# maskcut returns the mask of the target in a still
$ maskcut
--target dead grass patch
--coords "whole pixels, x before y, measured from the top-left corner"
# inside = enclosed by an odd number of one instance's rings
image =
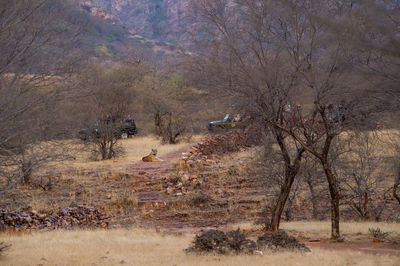
[[[0,235],[0,241],[13,245],[0,259],[0,264],[7,265],[54,265],[58,263],[65,265],[118,265],[122,263],[129,265],[307,265],[311,266],[316,265],[399,265],[400,261],[399,257],[375,255],[351,251],[330,251],[319,249],[313,249],[312,253],[303,254],[290,252],[268,253],[261,255],[243,255],[231,256],[185,254],[184,250],[191,242],[193,235],[189,234],[180,236],[160,234],[153,231],[134,229],[127,230],[121,229],[114,230],[76,231],[63,231],[15,235]]]
[[[385,232],[391,232],[393,236],[397,235],[400,236],[400,223],[373,222],[341,222],[340,225],[342,235],[348,235],[346,236],[356,235],[360,233],[363,235],[369,235],[369,228],[379,228]],[[329,238],[330,236],[331,225],[330,221],[300,221],[296,222],[281,223],[281,229],[298,232],[304,232],[305,236],[315,237],[316,236],[325,238]]]
[[[133,163],[140,162],[142,158],[150,153],[153,148],[157,148],[159,157],[161,158],[167,154],[182,150],[199,141],[203,136],[193,136],[190,140],[190,142],[182,142],[174,145],[168,144],[162,144],[160,140],[156,137],[151,135],[149,136],[141,136],[120,140],[121,147],[125,150],[124,154],[115,160],[95,161],[90,160],[90,151],[85,151],[83,148],[83,143],[77,140],[65,142],[66,150],[73,150],[74,154],[75,160],[61,163],[54,163],[51,167],[56,167],[61,170],[69,170],[72,168],[77,170],[83,172],[87,169],[106,168],[115,171],[119,171],[124,170],[127,165]]]

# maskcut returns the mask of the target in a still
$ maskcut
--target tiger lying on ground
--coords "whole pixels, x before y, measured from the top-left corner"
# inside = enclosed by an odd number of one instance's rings
[[[157,153],[158,153],[157,149],[152,149],[151,153],[147,156],[143,157],[142,160],[144,162],[162,162],[163,160],[157,157]]]

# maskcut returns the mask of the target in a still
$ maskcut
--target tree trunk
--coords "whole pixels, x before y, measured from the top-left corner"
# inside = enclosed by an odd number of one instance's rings
[[[314,219],[318,219],[317,199],[313,184],[312,185],[311,177],[309,180],[308,178],[306,182],[308,185],[310,190],[312,205],[313,210],[313,214],[312,218]]]
[[[288,150],[283,142],[283,138],[278,133],[277,140],[279,145],[285,162],[285,178],[284,183],[281,188],[280,194],[277,201],[272,213],[270,223],[266,225],[269,231],[277,231],[279,228],[281,216],[283,212],[286,203],[293,183],[296,176],[300,168],[300,163],[305,149],[301,149],[297,151],[296,157],[292,166]]]
[[[399,166],[397,170],[397,174],[393,187],[393,194],[394,198],[396,198],[400,205],[400,196],[399,192],[400,188],[400,168]]]
[[[339,204],[340,196],[338,189],[336,177],[333,172],[332,169],[331,165],[326,161],[328,160],[322,160],[322,165],[328,181],[330,194],[331,198],[331,239],[337,240],[340,236],[339,224],[340,220]]]
[[[289,169],[288,171],[288,168],[285,172],[285,179],[284,183],[281,188],[280,194],[278,198],[277,202],[273,210],[270,222],[267,228],[268,228],[269,231],[277,231],[279,228],[281,216],[283,212],[284,208],[290,192],[292,185],[297,173]]]

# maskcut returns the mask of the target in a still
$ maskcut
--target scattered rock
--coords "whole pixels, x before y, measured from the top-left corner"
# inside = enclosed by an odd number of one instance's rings
[[[345,241],[345,237],[343,236],[341,236],[337,239],[336,240],[337,242],[341,242],[340,243]]]
[[[183,174],[182,177],[182,182],[187,183],[190,179],[189,175],[185,174]]]
[[[264,254],[262,251],[258,250],[254,251],[254,253],[258,255],[263,256]]]
[[[4,230],[12,228],[26,230],[58,229],[59,228],[70,229],[74,226],[85,227],[99,227],[104,228],[108,227],[110,217],[94,207],[85,207],[81,206],[79,207],[72,207],[66,208],[56,213],[42,214],[34,210],[20,213],[0,209],[0,227]]]
[[[215,193],[217,195],[219,195],[223,193],[222,189],[217,189]]]
[[[219,156],[228,153],[242,151],[256,144],[254,136],[255,134],[251,128],[244,131],[229,131],[222,135],[214,135],[204,139],[199,143],[191,147],[185,152],[183,152],[180,159],[176,165],[176,169],[178,173],[176,178],[170,177],[163,177],[163,187],[166,188],[174,186],[175,188],[173,193],[171,189],[167,189],[166,194],[172,194],[175,192],[180,193],[185,193],[188,191],[187,186],[191,192],[191,190],[200,186],[204,182],[208,182],[208,178],[204,178],[200,181],[200,171],[205,168],[216,164],[220,161]],[[240,166],[244,165],[242,161]],[[243,178],[242,183],[246,180]],[[217,193],[222,194],[219,190]]]
[[[174,193],[175,189],[172,187],[168,187],[166,191],[168,195],[170,195]]]

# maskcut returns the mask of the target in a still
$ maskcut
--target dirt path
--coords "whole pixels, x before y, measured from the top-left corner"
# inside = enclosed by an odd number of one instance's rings
[[[390,243],[374,243],[370,242],[350,243],[345,242],[341,243],[331,242],[328,239],[327,241],[317,242],[306,242],[305,244],[312,249],[313,248],[320,248],[330,250],[345,250],[355,252],[353,251],[363,252],[376,255],[382,254],[400,257],[400,247],[398,244],[394,245]]]
[[[165,161],[161,162],[138,162],[128,167],[127,171],[132,178],[125,184],[131,188],[137,201],[138,210],[134,218],[135,223],[143,227],[160,228],[178,233],[187,232],[197,232],[202,229],[210,227],[222,227],[231,222],[248,219],[250,215],[243,215],[245,210],[240,208],[245,206],[234,206],[229,204],[230,197],[234,195],[239,196],[232,191],[241,187],[235,182],[219,182],[222,180],[208,178],[216,169],[205,169],[200,173],[199,179],[203,180],[203,178],[209,179],[208,184],[200,185],[186,195],[167,194],[166,189],[163,185],[162,178],[166,176],[173,176],[177,174],[177,170],[173,167],[173,162],[177,161],[181,156],[181,154],[187,149],[174,152],[161,157]],[[192,202],[192,197],[200,194],[205,195],[207,202],[202,203]],[[249,204],[248,200],[244,200],[241,205]],[[255,208],[250,208],[248,205],[247,209],[253,212]],[[244,195],[240,198],[248,199],[248,195]],[[252,213],[250,217],[254,217],[255,213]],[[227,188],[231,189],[228,194]],[[254,202],[258,204],[259,200]]]

